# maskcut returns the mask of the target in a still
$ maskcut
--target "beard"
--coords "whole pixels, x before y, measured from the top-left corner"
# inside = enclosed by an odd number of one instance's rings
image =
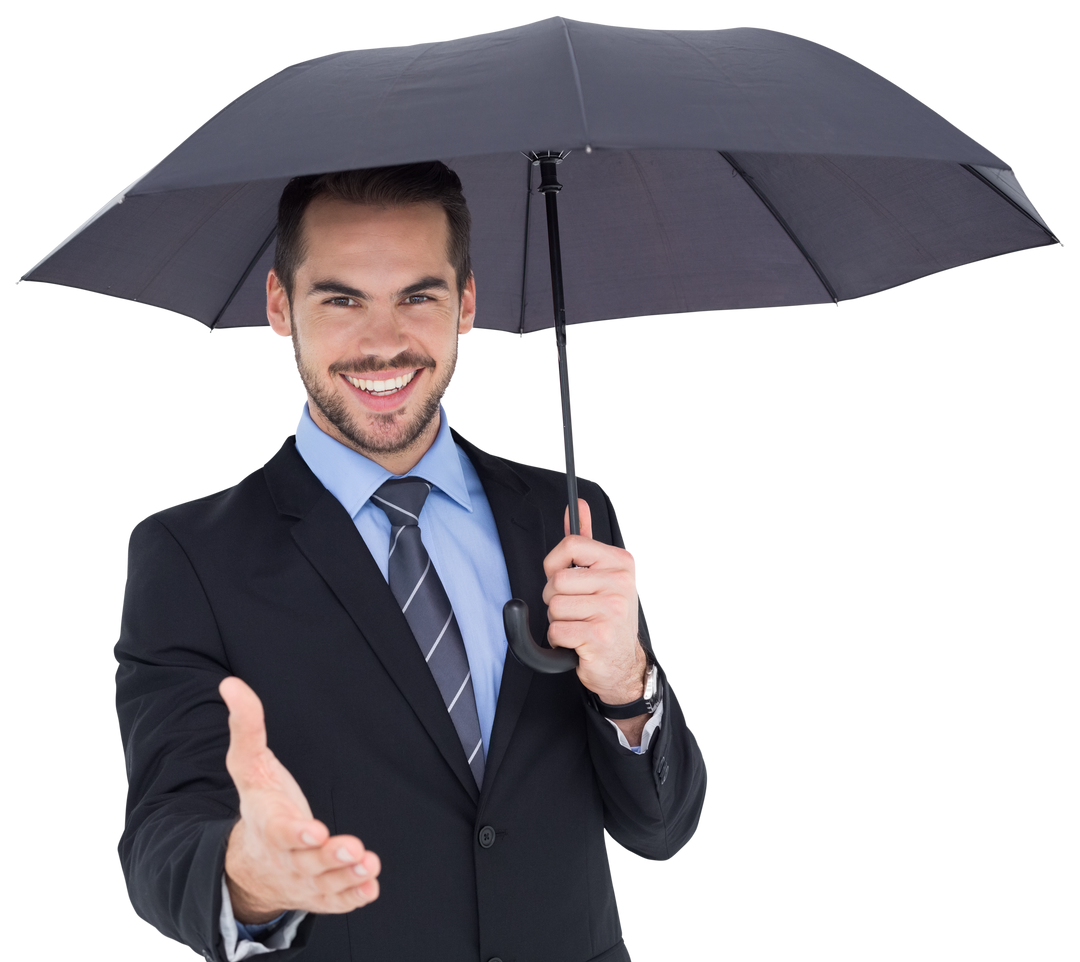
[[[438,414],[440,403],[456,367],[457,343],[455,338],[453,350],[443,367],[443,371],[420,404],[415,414],[405,420],[396,412],[370,415],[375,425],[365,430],[353,416],[343,396],[321,382],[319,372],[305,363],[294,326],[292,337],[296,362],[302,381],[312,403],[354,449],[367,456],[400,454],[413,447]],[[429,356],[407,350],[387,360],[374,356],[363,356],[331,365],[327,373],[335,379],[344,373],[369,374],[404,368],[436,370],[436,361]]]

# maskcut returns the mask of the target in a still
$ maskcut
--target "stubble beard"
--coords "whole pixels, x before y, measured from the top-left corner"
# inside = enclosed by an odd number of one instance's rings
[[[375,425],[373,430],[365,431],[353,416],[343,396],[333,391],[320,380],[319,373],[304,361],[294,325],[292,336],[295,358],[301,378],[310,400],[322,415],[356,451],[367,456],[400,454],[417,445],[425,431],[438,415],[440,403],[456,367],[457,339],[442,372],[417,411],[409,420],[403,422],[396,412],[371,415]],[[372,355],[331,365],[328,372],[331,378],[338,378],[342,373],[365,374],[404,368],[435,370],[437,365],[432,357],[406,351],[386,361]]]

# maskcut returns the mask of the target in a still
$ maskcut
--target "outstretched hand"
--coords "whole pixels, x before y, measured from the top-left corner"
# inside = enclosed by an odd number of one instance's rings
[[[289,909],[328,914],[348,912],[378,898],[380,863],[377,854],[367,851],[357,837],[345,835],[331,837],[326,826],[314,817],[299,784],[268,748],[262,703],[253,690],[237,676],[223,679],[218,689],[229,710],[230,744],[225,763],[240,795],[240,818],[230,834],[225,861],[226,878],[235,917],[244,924],[266,923]]]
[[[636,589],[634,559],[627,550],[592,540],[591,512],[586,500],[578,499],[581,535],[570,535],[569,508],[564,517],[565,538],[545,557],[544,566],[548,580],[543,595],[549,618],[548,640],[553,647],[575,648],[579,658],[577,673],[581,682],[607,704],[625,704],[636,700],[643,695],[646,658],[638,637],[638,598]]]

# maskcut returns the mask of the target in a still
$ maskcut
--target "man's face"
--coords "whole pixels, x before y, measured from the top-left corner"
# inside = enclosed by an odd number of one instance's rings
[[[442,208],[431,203],[389,208],[352,204],[323,196],[313,201],[304,214],[303,229],[306,253],[294,277],[292,304],[272,271],[267,282],[267,313],[273,330],[293,338],[298,366],[307,392],[311,416],[325,432],[399,474],[416,464],[438,434],[438,406],[455,368],[458,335],[471,329],[475,311],[475,289],[472,277],[459,299],[454,271],[447,257],[448,221]]]

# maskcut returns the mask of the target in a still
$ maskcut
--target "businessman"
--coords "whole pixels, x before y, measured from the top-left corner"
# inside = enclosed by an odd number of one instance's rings
[[[472,327],[478,297],[468,255],[469,215],[456,175],[439,162],[296,178],[280,198],[274,268],[266,280],[270,327],[291,339],[308,400],[296,433],[267,465],[232,489],[152,516],[133,532],[118,661],[118,708],[129,773],[128,819],[119,849],[133,903],[141,916],[210,959],[232,961],[264,954],[308,960],[560,960],[590,962],[626,961],[602,833],[647,858],[669,858],[694,834],[705,792],[704,762],[651,645],[613,508],[600,487],[581,481],[582,535],[568,534],[564,476],[486,455],[450,430],[440,401],[454,371],[458,337]],[[507,657],[500,610],[511,596],[529,602],[534,636],[578,652],[577,672],[539,677]]]

